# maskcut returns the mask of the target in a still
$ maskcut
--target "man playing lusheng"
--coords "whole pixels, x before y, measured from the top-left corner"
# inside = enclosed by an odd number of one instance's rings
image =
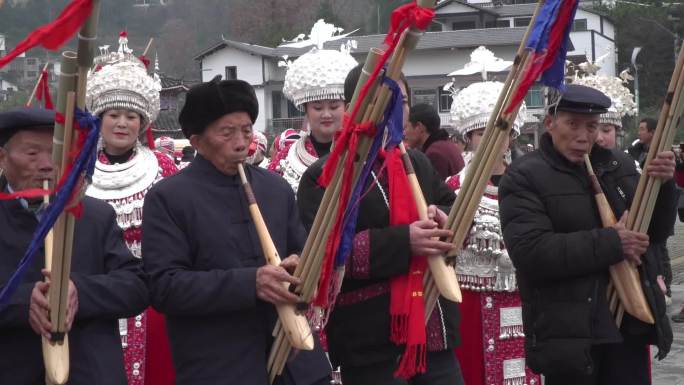
[[[610,99],[599,91],[585,86],[569,85],[557,105],[553,106],[545,119],[546,132],[542,137],[539,149],[513,163],[500,182],[499,195],[504,239],[516,269],[522,302],[527,365],[536,372],[544,374],[548,385],[571,384],[650,384],[647,344],[656,344],[659,349],[658,357],[663,358],[669,350],[673,335],[665,313],[664,296],[656,282],[659,261],[652,253],[650,245],[667,237],[674,221],[674,211],[669,209],[675,196],[673,183],[674,161],[672,152],[660,152],[645,170],[650,176],[664,180],[648,235],[625,229],[626,210],[630,207],[639,178],[634,162],[625,154],[596,145],[600,115],[610,106]],[[655,325],[648,325],[626,314],[619,330],[609,310],[607,300],[608,267],[625,259],[641,264],[642,285],[656,321]],[[587,152],[614,213],[621,220],[612,227],[603,228],[583,161]]]
[[[90,197],[83,197],[83,215],[76,221],[68,297],[67,320],[70,354],[70,385],[123,385],[127,383],[118,328],[118,319],[137,315],[148,306],[148,293],[141,261],[133,256],[124,243],[122,232],[116,223],[114,210],[106,203]],[[47,295],[49,284],[42,281],[46,274],[42,248],[25,273],[18,289],[9,300],[8,306],[0,311],[0,385],[45,385],[45,375],[41,345],[41,335],[50,338]],[[0,180],[0,191],[7,193],[42,187],[45,179],[52,187],[56,172],[52,159],[52,129],[55,115],[53,111],[37,109],[20,109],[0,114],[0,167],[5,171]],[[0,201],[0,289],[4,286],[24,255],[44,210],[41,199],[35,200],[14,199]]]
[[[144,204],[143,247],[145,269],[150,275],[150,289],[153,306],[165,314],[178,385],[233,384],[268,385],[267,360],[272,341],[271,335],[276,318],[274,304],[297,302],[299,298],[284,288],[283,283],[300,283],[288,272],[296,266],[305,236],[296,208],[294,194],[286,181],[271,171],[245,164],[245,170],[271,236],[280,256],[288,256],[280,266],[265,265],[265,260],[237,171],[237,164],[245,161],[252,138],[252,125],[258,115],[258,104],[253,88],[242,80],[223,80],[217,79],[195,86],[189,91],[179,119],[184,133],[198,153],[193,162],[177,174],[160,182],[151,189]],[[281,384],[329,384],[330,366],[321,350],[300,352],[285,370]]]

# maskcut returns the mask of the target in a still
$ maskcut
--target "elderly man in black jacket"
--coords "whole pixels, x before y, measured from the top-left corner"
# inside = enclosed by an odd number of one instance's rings
[[[630,207],[639,177],[634,162],[625,154],[595,145],[600,114],[610,106],[610,99],[598,91],[582,86],[569,85],[556,107],[549,111],[544,123],[548,132],[542,136],[540,149],[520,159],[509,168],[500,185],[501,218],[506,245],[517,270],[522,301],[526,346],[526,362],[534,371],[545,374],[547,385],[570,384],[649,384],[647,344],[658,344],[660,359],[666,355],[672,342],[672,333],[665,314],[664,297],[657,284],[658,263],[648,245],[665,239],[674,223],[672,204],[675,198],[672,177],[674,169],[673,153],[669,152],[660,153],[645,170],[650,175],[664,180],[648,236],[625,229],[626,210]],[[616,326],[607,304],[608,267],[627,258],[641,265],[642,285],[656,320],[655,326],[645,324],[626,314],[620,328]],[[610,205],[620,221],[612,227],[603,229],[582,157],[588,153]]]
[[[123,385],[127,383],[117,319],[137,315],[148,305],[148,293],[141,262],[132,255],[125,245],[112,208],[103,202],[85,196],[83,203],[83,214],[76,222],[70,281],[67,317],[70,351],[70,385]],[[27,270],[18,289],[10,298],[7,307],[0,311],[0,385],[39,385],[46,384],[40,336],[50,337],[46,293],[49,285],[43,281],[44,256],[41,249]],[[52,127],[54,123],[54,112],[36,109],[21,109],[0,114],[0,167],[5,171],[0,181],[0,192],[10,192],[42,187],[43,179],[53,182],[55,168],[52,162]],[[30,242],[43,208],[40,201],[14,199],[0,201],[0,288],[2,288],[18,265]]]
[[[245,171],[279,255],[288,256],[280,266],[267,266],[237,171],[237,164],[245,161],[252,136],[252,125],[259,113],[254,89],[245,81],[216,79],[191,88],[179,119],[183,130],[198,154],[191,164],[180,172],[159,182],[149,191],[144,205],[143,248],[145,268],[150,275],[150,292],[153,306],[166,315],[168,332],[176,374],[176,385],[210,385],[227,384],[268,385],[267,360],[272,341],[271,334],[276,319],[275,304],[298,302],[298,297],[284,288],[283,283],[299,283],[288,271],[295,267],[305,239],[305,233],[298,217],[292,188],[280,176],[258,167],[245,164]],[[331,367],[319,347],[311,352],[301,352],[289,362],[279,383],[300,385],[329,384]]]

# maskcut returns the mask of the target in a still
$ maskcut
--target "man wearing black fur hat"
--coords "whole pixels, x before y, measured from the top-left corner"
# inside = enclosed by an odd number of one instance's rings
[[[267,385],[267,361],[275,318],[274,304],[297,302],[298,297],[283,288],[282,282],[299,283],[290,273],[299,260],[296,255],[302,248],[306,236],[298,217],[293,191],[284,179],[264,169],[245,164],[245,170],[268,228],[280,255],[288,256],[279,267],[266,265],[255,228],[250,218],[247,202],[237,172],[237,165],[245,160],[252,137],[252,126],[258,114],[258,104],[253,88],[242,80],[222,80],[218,78],[190,89],[179,118],[183,131],[197,151],[194,161],[179,173],[156,184],[148,194],[144,205],[143,246],[145,268],[150,275],[150,288],[153,307],[165,313],[178,385],[235,384]],[[283,384],[328,384],[330,366],[319,347],[314,352],[302,352],[290,363],[279,381]]]
[[[630,207],[639,178],[634,162],[626,154],[596,145],[600,115],[610,107],[611,100],[598,90],[579,85],[569,85],[558,103],[551,108],[544,121],[547,131],[541,138],[540,148],[516,161],[508,169],[499,186],[500,212],[505,242],[516,269],[522,302],[527,365],[536,372],[546,375],[546,385],[650,384],[648,344],[658,345],[658,359],[668,354],[672,340],[672,332],[665,313],[664,297],[656,282],[659,262],[653,253],[653,244],[666,238],[675,220],[671,203],[675,198],[673,181],[674,161],[672,152],[660,152],[645,170],[650,176],[664,180],[648,235],[625,229],[626,211]],[[642,286],[656,321],[654,325],[648,325],[626,314],[619,329],[609,310],[607,301],[608,267],[626,259],[641,265]],[[591,162],[612,209],[620,221],[612,227],[603,228],[583,160],[584,154],[589,154]]]
[[[70,366],[69,385],[121,385],[126,383],[122,349],[118,331],[118,319],[135,316],[148,306],[148,293],[141,261],[133,257],[124,242],[121,230],[116,223],[114,210],[107,204],[94,198],[83,197],[83,215],[76,221],[67,306],[67,326],[69,330]],[[41,249],[24,274],[18,288],[0,311],[0,385],[45,385],[45,375],[40,335],[50,338],[47,293],[49,284],[44,281],[44,257]],[[9,193],[42,187],[46,179],[53,186],[56,168],[52,161],[52,135],[55,113],[47,110],[23,108],[0,114],[0,168],[4,169],[4,175],[0,179],[0,192]],[[25,253],[45,208],[41,199],[11,199],[0,201],[0,290],[4,287]]]

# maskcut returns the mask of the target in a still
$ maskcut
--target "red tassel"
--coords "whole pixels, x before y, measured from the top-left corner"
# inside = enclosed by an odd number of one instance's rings
[[[37,90],[36,99],[43,102],[43,97],[45,98],[44,103],[45,108],[50,110],[54,109],[53,103],[51,97],[49,87],[49,75],[47,70],[41,71],[41,77],[39,81],[38,92]]]
[[[405,379],[409,379],[420,373],[424,373],[426,370],[426,358],[427,350],[426,343],[422,345],[413,345],[407,346],[403,355],[402,356],[397,369],[394,373],[394,377],[399,377]]]
[[[155,148],[154,140],[152,132],[151,125],[147,128],[146,133],[147,143],[148,147],[152,150],[156,149]]]

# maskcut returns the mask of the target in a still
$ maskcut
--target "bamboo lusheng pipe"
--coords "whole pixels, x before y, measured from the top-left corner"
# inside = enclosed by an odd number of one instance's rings
[[[306,319],[303,315],[296,313],[295,305],[282,304],[275,306],[280,320],[283,332],[286,334],[291,345],[301,350],[312,350],[314,346],[314,339]],[[267,264],[274,266],[280,266],[281,260],[256,201],[252,188],[247,178],[242,164],[238,164],[238,170],[248,204],[251,217],[256,229]],[[285,283],[282,286],[287,287]]]
[[[684,88],[684,45],[680,50],[676,65],[669,86],[647,157],[645,166],[649,165],[659,152],[668,150],[672,143],[681,117],[684,110],[684,95],[682,95]],[[646,234],[651,221],[658,194],[662,183],[660,179],[651,178],[644,172],[640,177],[627,221],[626,228]],[[616,320],[620,323],[624,310],[645,322],[652,321],[652,315],[649,310],[650,319],[645,320],[637,315],[632,313],[632,309],[625,309],[621,302],[617,308]]]
[[[320,274],[322,259],[325,253],[325,243],[328,238],[333,224],[334,218],[340,203],[338,197],[342,186],[341,179],[343,167],[338,167],[330,184],[326,189],[307,240],[294,276],[304,280],[303,284],[294,288],[304,302],[310,302],[313,298],[318,282]],[[276,339],[270,351],[268,368],[271,381],[281,373],[285,361],[289,355],[291,347],[282,336],[282,332],[278,333],[274,332]],[[383,52],[377,49],[371,49],[369,53],[360,78],[357,84],[357,89],[367,82],[369,73],[374,68]],[[368,110],[372,109],[371,101],[377,90],[377,81],[370,89],[363,101],[359,101],[362,108],[354,121],[358,123],[368,116]],[[367,155],[370,143],[364,152],[365,142],[362,137],[360,145],[360,153]],[[340,160],[341,164],[344,164],[347,154],[343,154]],[[356,92],[352,100],[356,102],[360,93]]]
[[[50,318],[52,322],[51,339],[42,338],[42,348],[47,380],[54,384],[63,384],[68,380],[69,370],[69,351],[68,338],[65,333],[66,294],[62,297],[61,293],[68,292],[68,275],[64,281],[65,262],[64,264],[65,235],[67,231],[66,214],[62,213],[56,221],[51,231],[52,238],[45,252],[50,254],[49,263],[49,269],[52,275],[51,285],[47,295],[50,305]],[[57,100],[57,111],[63,115],[73,117],[74,97],[74,91],[76,87],[76,53],[67,51],[62,53]],[[69,154],[71,143],[68,139],[71,135],[71,120],[65,118],[65,124],[55,123],[53,138],[53,163],[59,167],[55,180],[60,180]]]
[[[87,75],[94,57],[95,44],[100,2],[99,0],[93,0],[91,13],[79,32],[78,53],[68,52],[63,53],[58,95],[58,110],[65,118],[64,125],[56,123],[53,138],[53,163],[60,167],[56,180],[60,180],[70,161],[70,154],[79,134],[73,132],[74,107],[78,107],[84,111]],[[50,341],[43,339],[42,347],[47,381],[56,384],[63,384],[67,381],[69,372],[69,356],[68,341],[65,331],[65,321],[74,232],[76,217],[62,212],[53,227],[53,240],[51,270],[52,281],[49,290],[53,333]],[[77,204],[85,191],[85,183],[71,204]]]
[[[40,74],[32,91],[25,105],[26,107],[30,107],[37,92],[39,86],[46,70],[47,70],[49,63],[50,62],[46,62],[43,68],[40,73]]]
[[[146,47],[141,56],[146,56],[153,43],[154,39],[155,38],[150,38]]]
[[[618,296],[620,299],[620,304],[628,309],[631,314],[640,315],[639,319],[653,323],[653,317],[642,289],[638,271],[634,265],[626,260],[624,260],[619,263],[610,266],[609,271],[611,279],[611,285],[613,289],[617,294],[610,293],[608,299],[610,308],[617,300]],[[585,154],[584,159],[585,164],[590,180],[595,199],[603,227],[610,227],[614,225],[618,222],[597,178],[594,171],[588,154]],[[615,320],[619,325],[621,321],[621,317]]]
[[[512,114],[502,114],[503,109],[508,106],[510,98],[515,87],[503,88],[498,105],[504,107],[494,111],[487,126],[483,140],[480,145],[471,164],[475,164],[475,169],[470,171],[464,179],[461,190],[450,213],[448,223],[454,234],[452,241],[456,246],[447,256],[456,256],[460,250],[470,228],[471,223],[478,206],[480,198],[483,194],[494,166],[498,160],[500,152],[514,122],[519,106],[515,107]],[[506,84],[517,84],[520,80],[515,80],[531,62],[531,56],[528,51],[524,51],[521,56],[517,57],[513,69],[510,74]]]
[[[428,265],[431,272],[431,279],[433,279],[436,287],[441,295],[454,302],[461,302],[462,298],[455,271],[447,265],[444,256],[432,256],[427,258]],[[404,166],[415,202],[420,220],[428,220],[428,206],[419,183],[412,164],[403,142],[398,145],[401,153]]]
[[[302,264],[298,266],[295,272],[295,276],[306,280],[313,279],[318,280],[318,274],[310,275],[311,264],[317,265],[320,270],[320,260],[322,256],[320,253],[320,243],[326,240],[330,230],[332,218],[336,212],[335,205],[340,202],[336,199],[341,188],[340,182],[343,170],[340,166],[336,171],[330,185],[326,189],[313,223],[312,227],[302,252]],[[369,53],[360,78],[357,84],[357,90],[368,80],[368,75],[376,65],[382,54],[382,51],[375,49],[371,49]],[[363,114],[371,101],[372,94],[369,92],[365,99],[361,101],[360,113],[357,116],[355,123],[359,123],[363,117]],[[303,295],[304,299],[310,300],[309,296],[312,295],[313,290],[308,290]],[[357,99],[359,94],[356,90],[351,105],[353,106]],[[346,154],[341,157],[340,162],[344,164]],[[298,288],[294,291],[301,293],[303,288]],[[321,229],[325,229],[325,233],[321,234]],[[364,83],[360,83],[363,79]]]
[[[470,229],[476,211],[500,152],[505,139],[509,134],[520,106],[515,106],[512,113],[507,114],[503,113],[508,106],[514,91],[520,83],[523,74],[528,68],[531,62],[530,50],[525,47],[531,30],[544,2],[540,1],[537,5],[531,21],[520,44],[512,67],[506,79],[504,86],[486,126],[484,135],[471,163],[474,167],[465,177],[460,191],[449,214],[446,227],[455,232],[451,240],[455,247],[446,255],[453,258],[461,251],[463,243]],[[428,319],[438,300],[438,295],[431,285],[427,285],[425,301],[425,319]]]
[[[403,34],[389,65],[387,76],[395,81],[399,80],[407,50],[413,48],[417,42],[413,37],[408,37],[408,45],[404,45],[409,34],[416,36],[416,29],[412,28]],[[386,85],[381,85],[376,94],[369,91],[368,95],[375,95],[374,101],[373,107],[366,110],[359,110],[355,123],[368,120],[376,122],[381,118],[389,99],[390,91]],[[367,158],[372,139],[361,136],[354,161],[353,184],[357,181],[363,165]],[[309,240],[312,234],[323,239],[327,239],[330,233],[330,227],[323,218],[318,219],[322,212],[319,208],[305,248],[308,252]],[[334,190],[334,183],[338,183],[341,175],[341,167],[338,167],[332,182],[326,189],[321,205],[332,198],[331,207],[322,215],[334,215],[341,202],[335,201],[332,193],[328,194],[328,190]],[[309,255],[317,256],[318,266],[320,270],[320,260],[325,251],[325,242],[320,241],[315,250],[311,244],[311,252],[306,254],[308,260]],[[287,354],[281,351],[272,349],[270,354],[276,354],[278,358],[274,364],[278,375],[284,365],[278,359],[286,358],[290,348],[286,346]],[[436,0],[417,0],[418,6],[425,8],[433,8]],[[358,89],[364,83],[357,83],[357,88],[353,96],[358,97]],[[371,51],[365,64],[369,64],[373,52]],[[346,154],[341,157],[341,164],[344,164],[345,157],[351,154]],[[374,69],[372,66],[364,72],[369,73]],[[368,119],[366,117],[368,110],[372,110]],[[271,371],[270,378],[274,380],[275,376]],[[355,104],[356,100],[352,100],[351,107]],[[322,229],[320,228],[323,223],[327,225]],[[346,206],[349,202],[343,202]],[[363,120],[358,119],[363,116]],[[362,70],[362,78],[364,74]]]

